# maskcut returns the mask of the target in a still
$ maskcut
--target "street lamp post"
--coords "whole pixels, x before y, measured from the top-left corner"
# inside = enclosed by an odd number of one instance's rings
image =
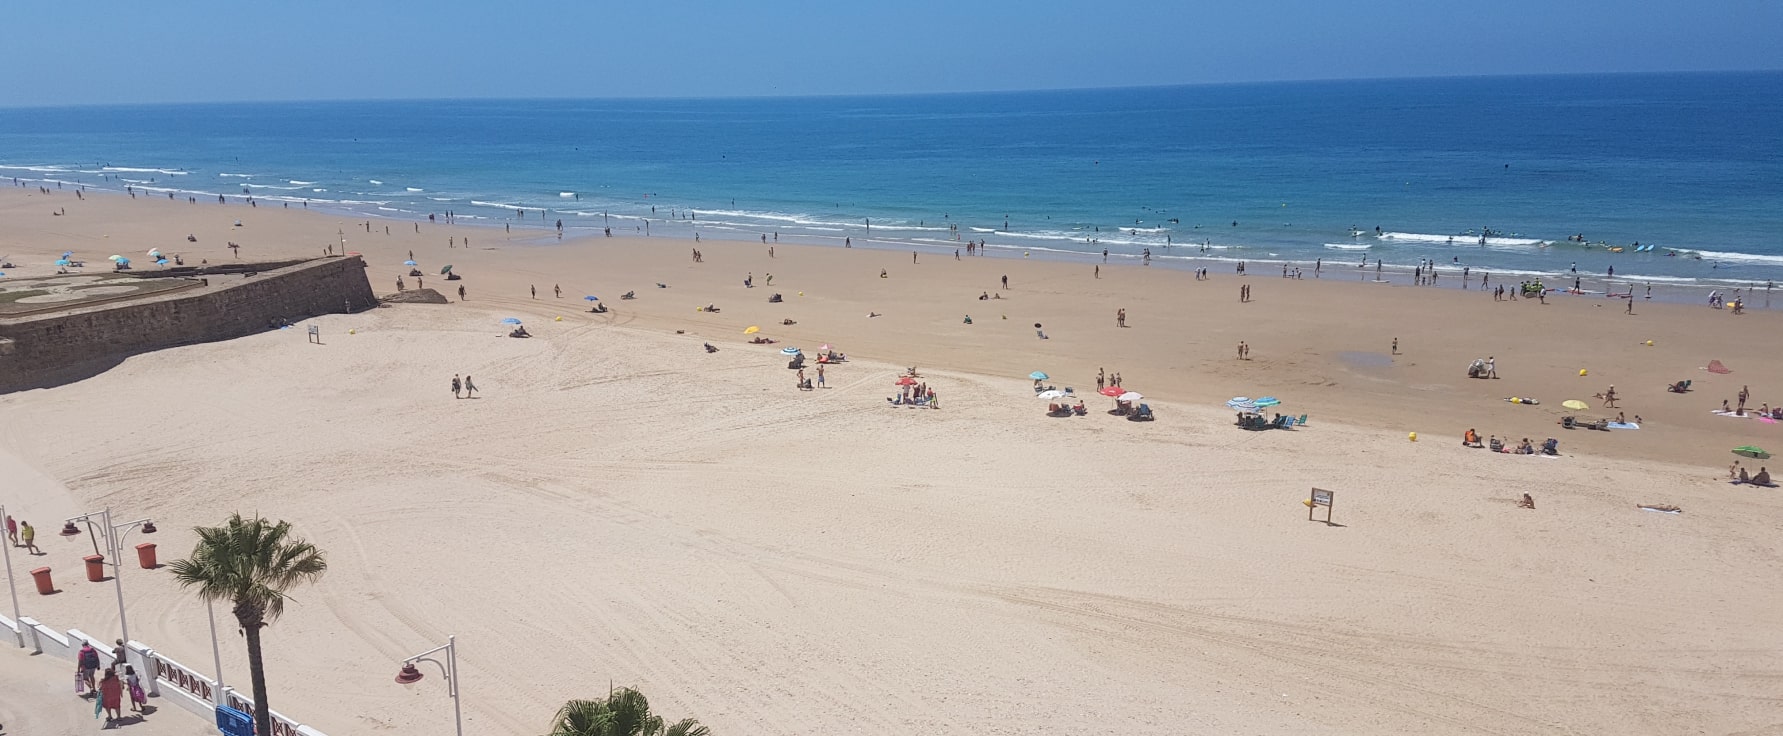
[[[132,530],[141,527],[144,534],[151,534],[157,531],[151,519],[141,519],[115,525],[111,522],[110,508],[68,518],[60,534],[66,538],[82,534],[75,522],[83,522],[96,535],[93,539],[96,551],[102,538],[106,546],[105,554],[113,567],[113,581],[117,599],[122,637],[126,642],[130,641],[127,623],[127,618],[121,584],[121,552],[122,538]]]
[[[399,684],[412,684],[421,680],[425,676],[415,666],[416,662],[427,661],[440,666],[447,681],[450,696],[453,702],[457,736],[463,736],[460,700],[459,678],[456,666],[455,636],[449,636],[447,644],[421,653],[404,660],[402,667],[395,679]],[[447,654],[444,663],[429,656],[442,651]]]
[[[23,624],[19,622],[21,616],[13,570],[10,559],[11,540],[9,538],[4,547],[4,560],[7,570],[7,579],[12,606],[13,615],[12,619],[16,628],[15,633],[19,648],[25,647],[25,642],[23,630]],[[4,505],[0,505],[0,518],[11,518],[6,514]]]

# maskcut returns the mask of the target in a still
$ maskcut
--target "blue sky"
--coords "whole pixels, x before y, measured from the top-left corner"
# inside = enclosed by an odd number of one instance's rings
[[[199,101],[395,98],[716,96],[902,93],[1382,77],[1783,68],[1783,2],[1749,0],[1535,1],[1359,0],[1355,2],[1199,0],[960,0],[687,2],[392,0],[277,2],[185,0],[158,2],[9,2],[1,35],[8,61],[0,75],[0,106]]]

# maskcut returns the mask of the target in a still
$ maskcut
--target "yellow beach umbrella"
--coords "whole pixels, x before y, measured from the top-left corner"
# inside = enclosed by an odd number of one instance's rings
[[[1588,406],[1585,402],[1578,400],[1567,400],[1562,403],[1562,407],[1573,410],[1584,410],[1588,408]]]
[[[748,326],[742,333],[747,335],[754,334],[760,331],[760,326]]]

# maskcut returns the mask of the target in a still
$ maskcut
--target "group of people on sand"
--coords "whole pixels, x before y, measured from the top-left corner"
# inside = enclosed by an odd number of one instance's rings
[[[1746,468],[1742,466],[1737,459],[1730,467],[1728,477],[1737,484],[1747,484],[1763,486],[1774,486],[1767,468],[1762,465],[1757,474],[1749,474]]]
[[[1548,438],[1539,448],[1527,436],[1514,444],[1508,437],[1502,440],[1495,435],[1490,436],[1488,440],[1483,442],[1475,429],[1470,428],[1463,434],[1463,445],[1467,447],[1484,448],[1496,453],[1527,455],[1543,454],[1548,455],[1558,455],[1558,439]]]
[[[452,380],[451,385],[455,399],[460,398],[474,398],[474,394],[478,390],[473,381],[471,375],[465,374],[461,379],[459,375],[455,374]]]
[[[1737,404],[1730,406],[1729,400],[1724,400],[1718,413],[1736,416],[1748,416],[1747,406],[1751,393],[1748,386],[1743,385],[1736,396]],[[1775,420],[1783,420],[1783,404],[1774,409],[1765,401],[1756,412],[1758,416]]]

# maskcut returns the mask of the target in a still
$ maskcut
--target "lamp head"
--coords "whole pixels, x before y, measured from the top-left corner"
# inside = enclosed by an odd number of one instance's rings
[[[79,536],[82,532],[74,522],[67,521],[59,534],[65,537]]]
[[[412,684],[421,680],[424,678],[424,674],[418,670],[412,662],[404,664],[395,679],[398,684]]]
[[[143,534],[152,534],[157,532],[157,528],[152,520],[151,521],[147,521],[140,527]]]

